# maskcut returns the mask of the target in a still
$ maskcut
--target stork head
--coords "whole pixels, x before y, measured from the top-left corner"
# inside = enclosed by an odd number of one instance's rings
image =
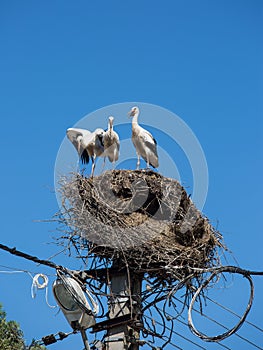
[[[103,146],[103,139],[105,131],[103,129],[99,128],[98,128],[94,131],[95,137],[95,139],[99,140],[100,145]]]
[[[134,116],[139,114],[139,108],[136,106],[132,107],[133,108],[129,111],[128,115],[131,117],[135,117]]]
[[[84,136],[80,135],[79,136],[78,135],[76,139],[77,145],[77,150],[80,155],[81,151],[80,153],[81,144],[83,137]]]
[[[98,136],[103,136],[103,135],[105,131],[101,128],[97,128],[94,132],[95,135]]]
[[[81,144],[83,138],[83,134],[80,131],[80,129],[72,128],[68,128],[66,132],[68,139],[74,144],[76,148],[78,153],[80,154],[80,150]]]

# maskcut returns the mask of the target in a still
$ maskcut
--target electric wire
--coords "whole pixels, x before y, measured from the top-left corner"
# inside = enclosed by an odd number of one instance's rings
[[[183,348],[179,347],[175,344],[171,342],[169,345],[174,346],[172,347],[176,348],[180,350],[185,350]]]
[[[235,333],[236,336],[246,342],[258,349],[262,350],[263,348],[258,346],[258,345],[254,343],[248,339],[242,336],[237,333]],[[201,315],[203,316],[212,322],[218,325],[227,330],[228,328],[224,325],[218,321],[217,321],[213,319],[209,316],[204,314]],[[197,311],[196,309],[195,311]]]
[[[206,349],[198,344],[191,340],[190,340],[177,332],[170,328],[171,327],[166,326],[166,329],[177,335],[187,341],[195,345],[199,348],[205,350],[206,350]],[[164,325],[160,322],[156,320],[154,320],[155,323],[161,326],[162,326]],[[152,318],[146,315],[144,317],[152,321]],[[161,338],[165,338],[168,336],[162,335]],[[159,311],[161,311],[160,308]],[[170,342],[169,345],[171,344]]]
[[[32,281],[31,290],[31,294],[32,298],[36,298],[36,291],[39,289],[45,289],[45,296],[46,304],[52,309],[57,307],[50,304],[48,300],[48,278],[46,274],[38,273],[34,273],[27,270],[22,270],[15,268],[8,267],[3,265],[0,265],[0,266],[10,270],[12,271],[0,271],[0,273],[10,274],[21,273],[25,273],[29,275],[31,277]],[[43,278],[43,283],[39,282],[39,278]],[[35,274],[35,276],[32,275]]]
[[[226,327],[227,331],[221,334],[214,336],[209,336],[199,331],[195,326],[192,319],[192,311],[196,300],[199,296],[203,289],[208,286],[211,281],[217,276],[218,272],[217,270],[210,275],[206,281],[202,283],[196,291],[195,291],[188,308],[188,322],[190,330],[196,335],[202,339],[206,341],[217,341],[222,340],[230,336],[235,333],[241,327],[245,320],[251,308],[254,296],[254,287],[252,279],[250,275],[243,275],[249,281],[250,287],[250,295],[248,303],[244,313],[241,318],[235,326],[229,329]],[[221,269],[220,273],[225,271]]]
[[[227,311],[235,316],[239,318],[241,318],[241,316],[236,313],[232,310],[223,305],[207,296],[206,295],[206,299],[210,301],[216,305]],[[249,321],[245,320],[245,324],[246,323],[253,327],[259,331],[263,333],[263,329],[253,323]]]
[[[190,340],[186,338],[187,340],[188,341],[205,350],[207,349],[198,344],[193,341]],[[187,323],[183,321],[178,318],[177,317],[177,321],[184,325],[188,328],[188,324]],[[221,343],[216,343],[220,346],[226,349],[231,350],[230,348],[225,345]],[[179,334],[175,331],[172,332],[184,338],[181,334]],[[166,312],[167,315],[171,317],[173,316],[171,315],[170,314]],[[158,308],[160,312],[161,310],[161,309],[157,307],[155,308]],[[167,329],[170,330],[169,327],[166,326]],[[156,323],[158,323],[157,320]]]
[[[217,343],[217,345],[223,348],[230,350],[232,350],[232,349],[221,343]],[[182,321],[183,320],[177,319],[178,322],[184,325],[188,328],[188,324],[187,323]]]
[[[48,285],[49,281],[47,275],[41,273],[35,274],[34,278],[30,273],[29,273],[32,279],[31,292],[32,299],[36,297],[36,293],[38,289],[45,289],[45,296],[46,304],[49,306],[47,307],[53,308],[51,309],[57,308],[57,305],[51,305],[48,300]],[[38,280],[41,279],[44,281],[42,283]]]
[[[5,250],[14,255],[16,255],[32,261],[38,264],[42,264],[50,267],[55,269],[63,274],[68,272],[70,275],[70,270],[57,265],[51,261],[43,260],[17,250],[16,248],[10,248],[1,244],[0,245],[0,249]],[[212,272],[212,276],[224,272],[237,273],[241,274],[249,280],[251,275],[263,275],[263,272],[251,271],[246,270],[242,269],[232,266],[225,266],[227,267],[213,268],[202,271],[205,272]],[[194,293],[194,297],[191,302],[191,309],[196,312],[203,316],[212,322],[222,327],[227,330],[228,328],[224,325],[210,317],[197,310],[193,307],[195,299],[199,296],[200,291],[201,292],[204,285],[201,284],[198,290]],[[261,332],[263,332],[263,330],[259,327],[250,322],[246,321],[244,315],[241,317],[237,314],[227,308],[222,306],[225,310],[238,317],[244,322],[249,324],[254,327]],[[258,349],[263,349],[248,339],[236,333],[234,333],[232,328],[231,332],[244,341],[248,343]],[[10,271],[2,271],[2,273],[13,273],[26,272],[30,275],[30,272],[22,270],[16,270]],[[242,322],[239,322],[237,327],[234,327],[235,331],[237,331]],[[183,336],[174,331],[171,332],[183,338]],[[181,301],[173,295],[173,298],[181,303]],[[179,349],[181,349],[174,344],[169,344]],[[210,282],[211,278],[203,283]],[[230,335],[228,331],[222,335],[228,334]],[[209,337],[204,336],[207,338],[204,340],[209,340]],[[165,310],[165,315],[169,315],[166,311]],[[154,306],[157,311],[157,307],[155,304]],[[202,348],[198,344],[197,347]],[[225,346],[222,346],[228,349],[230,349]],[[158,320],[154,322],[159,323]],[[160,309],[160,312],[164,311]],[[170,315],[172,319],[174,317]],[[223,345],[220,343],[216,343],[218,344]],[[247,314],[245,312],[245,317]],[[216,340],[221,340],[220,338]],[[185,340],[189,341],[188,339]]]
[[[1,268],[4,268],[12,271],[1,270],[0,273],[26,273],[30,274],[34,275],[32,274],[36,274],[39,272],[29,270],[21,269],[14,267],[12,267],[4,265],[0,265]],[[57,275],[55,274],[45,273],[45,275],[50,277],[51,276],[53,277]]]
[[[205,348],[193,341],[189,339],[177,332],[173,330],[172,331],[172,332],[188,342],[196,346],[201,349],[206,350],[206,348]],[[155,319],[155,323],[161,326],[162,326],[162,323],[156,320]],[[146,315],[143,317],[145,317],[151,320],[151,317],[150,317]],[[168,330],[171,330],[171,328],[166,326],[167,331]],[[162,338],[168,337],[166,336],[162,336]],[[169,346],[170,345],[173,343],[169,342]]]
[[[220,326],[225,329],[229,329],[227,327],[216,320],[205,314],[201,312],[194,308],[193,307],[193,311],[197,312],[197,313],[214,323]],[[248,339],[242,336],[237,333],[234,333],[235,336],[239,338],[253,346],[258,349],[262,350],[263,348],[259,347],[259,346]],[[175,298],[178,302],[183,303],[181,300],[175,297]],[[217,343],[220,344],[222,345],[222,343]],[[167,314],[169,315],[168,312]]]
[[[243,341],[246,342],[254,347],[258,349],[263,349],[250,340],[238,334],[235,335],[238,337]],[[200,314],[216,324],[217,324],[227,330],[228,330],[228,328],[219,322],[204,314],[195,309],[193,310],[197,312]],[[146,310],[147,308],[149,311],[149,304],[154,304],[150,302],[147,303],[145,299],[144,303],[146,303],[146,306],[142,309]],[[218,343],[218,345],[227,349],[229,349],[228,347],[221,343]],[[170,317],[174,319],[174,317],[165,311],[165,314],[169,317]],[[184,305],[186,305],[180,299],[176,298],[174,298],[178,301]],[[155,305],[156,310],[159,310],[160,312],[164,312],[163,310],[159,308]],[[252,324],[254,327],[260,331],[262,331],[261,328],[258,327]],[[188,326],[188,324],[179,320],[179,322],[183,323],[184,325]],[[238,318],[238,315],[234,313],[232,314],[237,315]],[[250,324],[250,322],[246,322],[249,324]],[[247,277],[248,279],[250,278],[248,277]],[[156,323],[158,322],[156,321],[155,321]]]
[[[27,260],[33,261],[34,263],[39,264],[45,265],[52,268],[57,269],[61,266],[56,265],[54,262],[41,259],[38,258],[38,257],[28,254],[16,249],[15,247],[12,248],[7,246],[0,243],[0,249],[4,250],[10,253],[10,254],[18,256],[23,258]]]
[[[26,273],[26,271],[5,271],[1,270],[0,273],[10,274],[21,273]]]

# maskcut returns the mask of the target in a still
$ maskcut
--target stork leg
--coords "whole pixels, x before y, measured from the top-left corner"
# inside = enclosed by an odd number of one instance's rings
[[[149,170],[150,168],[149,155],[147,151],[146,152],[146,162],[147,166],[146,164],[146,170]]]
[[[102,173],[104,171],[106,163],[106,157],[104,157],[103,160],[102,169]]]
[[[150,169],[149,160],[147,155],[147,160],[146,164],[147,162],[147,167],[146,168],[147,170]]]
[[[91,177],[93,178],[95,167],[95,157],[93,158],[92,156],[91,160],[92,158],[92,162]]]
[[[140,156],[141,155],[137,154],[137,170],[139,170],[140,166]]]

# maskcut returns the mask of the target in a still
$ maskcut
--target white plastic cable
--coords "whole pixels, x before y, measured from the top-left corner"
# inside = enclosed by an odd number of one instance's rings
[[[47,287],[48,285],[48,277],[45,275],[41,273],[37,274],[33,277],[33,279],[31,289],[31,294],[32,298],[34,298],[36,297],[36,293],[37,289],[43,289]],[[39,281],[40,277],[43,281],[41,284]]]
[[[36,293],[38,289],[46,289],[45,293],[45,297],[47,305],[51,308],[55,308],[58,306],[53,306],[49,304],[48,299],[48,281],[49,283],[48,277],[44,274],[40,273],[31,278],[33,279],[31,287],[31,294],[32,298],[34,298],[36,297]],[[41,279],[43,280],[41,283]]]

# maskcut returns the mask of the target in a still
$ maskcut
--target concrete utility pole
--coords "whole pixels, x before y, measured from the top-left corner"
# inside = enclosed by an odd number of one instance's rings
[[[110,284],[111,296],[109,300],[109,316],[108,320],[95,325],[93,328],[93,332],[105,330],[108,332],[105,340],[105,350],[139,350],[140,342],[141,309],[140,299],[142,280],[141,276],[135,275],[130,276],[126,270],[119,271],[115,268],[109,269],[110,275]]]
[[[90,350],[90,348],[88,340],[86,333],[86,331],[82,328],[81,327],[80,332],[82,337],[83,343],[85,347],[85,350]]]

